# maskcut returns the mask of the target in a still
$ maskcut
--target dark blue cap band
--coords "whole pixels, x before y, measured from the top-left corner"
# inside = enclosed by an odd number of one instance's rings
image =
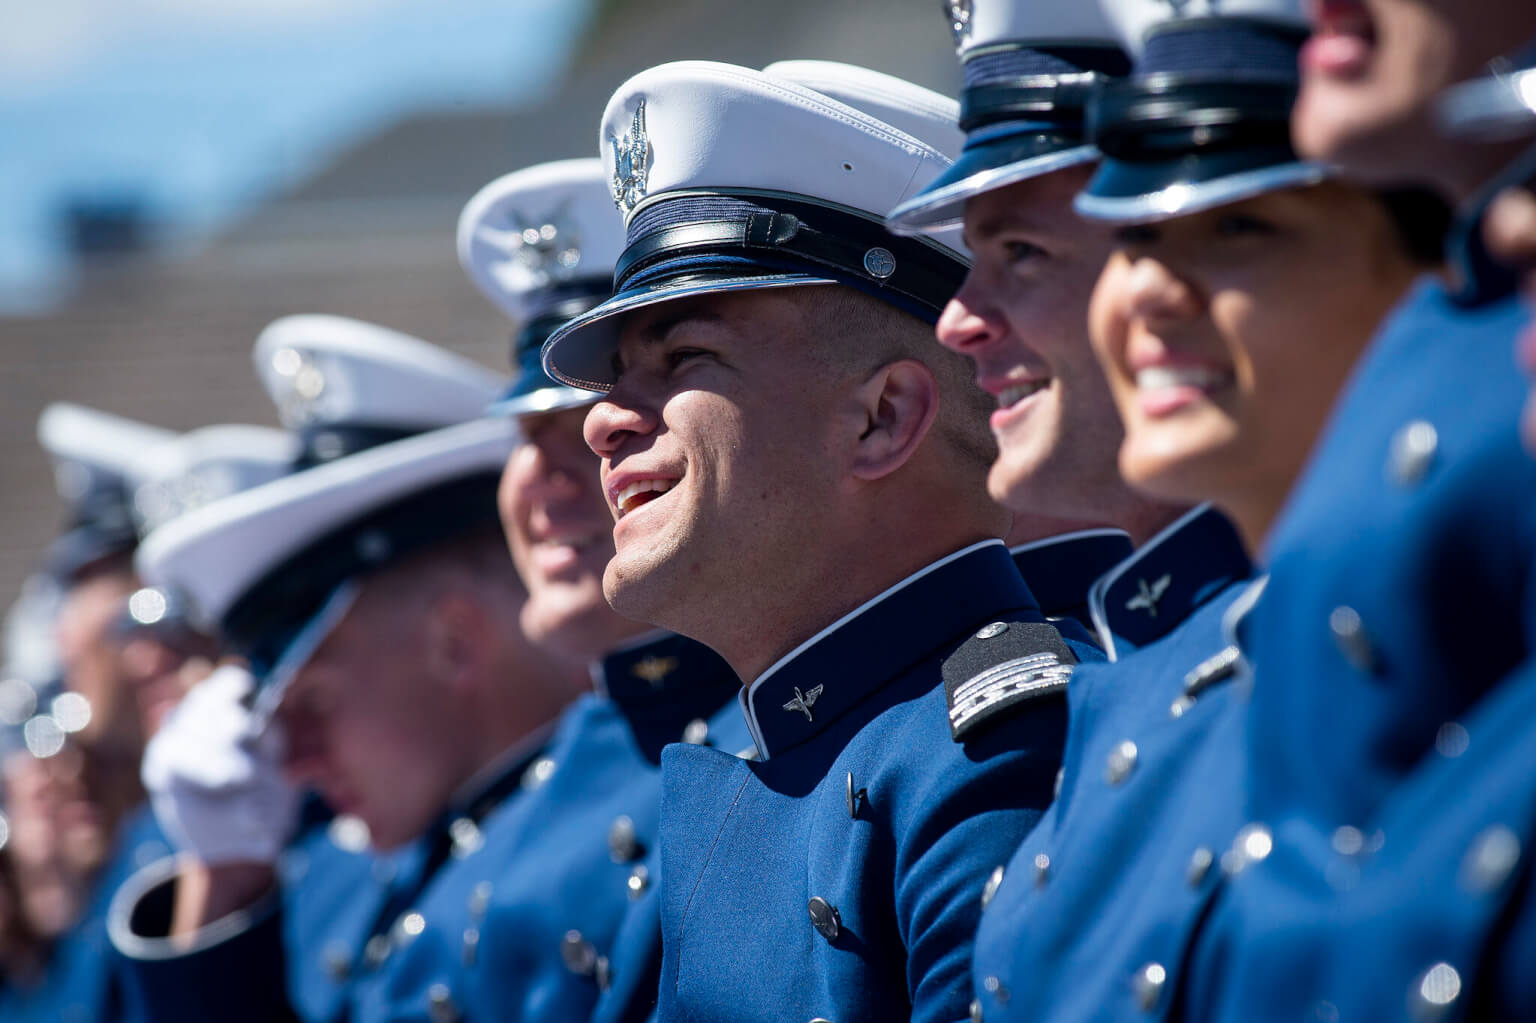
[[[1297,55],[1306,33],[1298,27],[1242,18],[1201,18],[1171,23],[1151,35],[1133,78],[1107,83],[1099,90],[1089,110],[1088,133],[1103,157],[1096,174],[1075,205],[1083,215],[1121,221],[1185,213],[1271,190],[1314,182],[1322,176],[1320,168],[1302,162],[1291,145],[1289,121],[1298,86]]]
[[[124,484],[119,480],[106,486],[97,485],[72,504],[66,530],[50,544],[45,557],[46,570],[52,577],[66,585],[79,579],[94,565],[114,556],[131,553],[137,546],[139,539],[130,510],[130,497]]]
[[[764,275],[809,274],[857,288],[933,323],[963,281],[967,266],[957,254],[922,241],[892,236],[881,223],[844,209],[778,196],[693,195],[665,198],[636,213],[629,226],[628,241],[615,269],[615,297],[687,279],[714,276],[736,278]]]
[[[1122,49],[1100,45],[1063,46],[1046,49],[1019,47],[976,54],[965,62],[959,126],[968,133],[1004,121],[1040,121],[1080,131],[1084,108],[1092,94],[1095,83],[1103,76],[1117,77],[1128,73],[1130,64]]]
[[[605,277],[570,283],[562,288],[562,297],[526,323],[514,337],[510,357],[517,376],[505,393],[498,398],[497,405],[524,397],[542,390],[566,387],[544,373],[541,357],[542,348],[549,335],[569,320],[597,305],[612,294],[612,280]]]
[[[305,426],[299,431],[300,451],[293,466],[294,471],[306,469],[414,435],[420,429],[388,425],[350,424],[320,424]]]
[[[1137,59],[1134,73],[1137,77],[1162,72],[1233,73],[1298,80],[1298,53],[1309,33],[1304,28],[1264,20],[1234,17],[1210,17],[1178,20],[1160,26],[1147,38],[1144,50]]]
[[[500,473],[479,471],[414,493],[338,527],[276,565],[233,604],[221,622],[223,641],[231,652],[248,658],[256,678],[263,678],[342,582],[374,571],[479,526],[495,523],[497,514],[495,496]]]
[[[968,134],[964,149],[954,164],[911,199],[892,210],[887,220],[892,229],[913,234],[953,226],[962,218],[965,201],[977,194],[1087,162],[1096,156],[1086,138],[1085,111],[1099,86],[1107,79],[1129,72],[1129,59],[1119,47],[1084,43],[1041,47],[1022,44],[981,50],[968,56],[963,67],[965,86],[961,94],[960,127]]]

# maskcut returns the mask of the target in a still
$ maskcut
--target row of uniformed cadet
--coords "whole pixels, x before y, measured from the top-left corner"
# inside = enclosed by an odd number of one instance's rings
[[[1536,38],[1536,16],[1502,0],[1351,0],[1304,14],[1288,0],[1031,3],[949,3],[966,82],[960,104],[862,68],[796,60],[757,70],[695,61],[651,68],[618,88],[601,119],[602,158],[534,167],[493,182],[464,210],[459,253],[476,284],[521,325],[507,394],[487,372],[385,329],[324,316],[279,320],[257,341],[256,365],[297,448],[282,479],[184,505],[145,537],[134,561],[162,618],[213,634],[229,662],[191,690],[153,736],[142,769],[156,815],[180,857],[144,868],[117,889],[111,915],[113,1014],[158,1019],[858,1020],[1523,1018],[1533,1010],[1527,850],[1533,837],[1528,494],[1536,471],[1518,443],[1523,387],[1508,352],[1527,316],[1480,238],[1484,207],[1499,188],[1529,182],[1530,91],[1510,43]],[[1536,250],[1518,193],[1503,196],[1500,253]],[[1448,286],[1421,274],[1438,266],[1451,209]]]

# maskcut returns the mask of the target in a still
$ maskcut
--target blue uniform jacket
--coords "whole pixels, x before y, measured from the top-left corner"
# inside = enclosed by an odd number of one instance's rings
[[[1048,617],[1070,618],[1082,625],[1088,626],[1088,593],[1092,580],[1131,551],[1129,538],[1121,531],[1102,528],[1058,536],[1011,548],[1013,562],[1037,596],[1041,609]],[[612,987],[602,995],[592,1018],[598,1023],[634,1023],[654,1017],[661,955],[660,891],[653,879],[659,875],[660,849],[652,849],[645,864],[648,883],[627,915],[614,942]],[[710,735],[730,736],[712,744],[718,748],[749,747],[751,741],[740,707],[734,703],[722,709],[710,723]]]
[[[110,902],[119,885],[136,870],[165,856],[170,848],[148,807],[140,807],[125,817],[78,921],[54,942],[43,976],[34,984],[8,983],[0,994],[0,1019],[10,1023],[105,1023],[149,1019],[139,1014],[125,991],[124,980],[108,940],[107,919]]]
[[[268,897],[204,927],[188,950],[175,947],[167,940],[177,864],[170,858],[143,869],[123,883],[114,900],[109,929],[135,1003],[149,1020],[165,1021],[217,1019],[229,1023],[301,1019],[309,1023],[355,1019],[360,996],[389,973],[398,950],[417,935],[401,911],[438,885],[453,885],[472,867],[465,853],[465,825],[489,829],[518,790],[533,752],[513,749],[490,777],[413,843],[384,856],[360,852],[367,836],[349,837],[344,826],[319,822],[305,828],[279,863],[281,883]]]
[[[1461,992],[1441,1007],[1429,1007],[1403,978],[1433,969],[1424,959],[1439,938],[1460,949],[1455,986],[1442,970],[1430,984],[1438,997],[1480,975],[1475,945],[1497,932],[1492,920],[1476,935],[1463,931],[1466,889],[1446,882],[1451,860],[1473,848],[1478,823],[1492,824],[1513,797],[1507,780],[1427,799],[1419,783],[1465,758],[1462,777],[1477,777],[1485,747],[1470,721],[1490,722],[1486,708],[1529,675],[1536,611],[1531,568],[1536,549],[1536,466],[1521,449],[1516,427],[1526,388],[1511,360],[1511,344],[1527,316],[1512,298],[1460,306],[1436,283],[1425,282],[1391,318],[1368,350],[1272,540],[1271,585],[1251,624],[1255,684],[1249,719],[1250,816],[1273,829],[1273,850],[1234,879],[1215,909],[1191,968],[1192,1014],[1214,1019],[1287,1019],[1336,1009],[1328,980],[1358,971],[1349,1001],[1372,1019],[1404,1019],[1424,1009],[1448,1018],[1475,998]],[[1487,756],[1503,757],[1515,738],[1487,744]]]
[[[1069,730],[1058,797],[1038,827],[988,882],[974,958],[976,1020],[1135,1020],[1166,1017],[1188,941],[1221,874],[1221,854],[1231,846],[1242,818],[1242,791],[1233,768],[1240,763],[1243,716],[1232,681],[1238,662],[1233,633],[1237,616],[1251,607],[1260,586],[1245,583],[1252,570],[1238,534],[1220,513],[1204,508],[1192,511],[1147,543],[1094,588],[1093,612],[1112,644],[1115,633],[1135,635],[1143,645],[1132,652],[1115,645],[1116,663],[1084,665],[1068,685]]]
[[[748,741],[731,698],[741,686],[725,661],[695,642],[670,635],[636,644],[607,656],[600,666],[597,691],[569,708],[535,769],[538,784],[483,835],[483,846],[472,856],[477,869],[455,884],[440,884],[408,910],[426,920],[425,928],[396,954],[386,979],[366,993],[357,1020],[420,1020],[579,1021],[591,1017],[600,995],[611,990],[614,1003],[644,1013],[654,1004],[656,968],[654,942],[618,941],[627,917],[655,883],[662,747],[676,741],[718,747],[725,757],[741,752]],[[736,716],[733,724],[720,713],[723,706]]]
[[[1065,725],[1059,681],[1074,659],[1101,656],[1089,642],[1066,641],[1046,622],[999,541],[968,547],[907,579],[798,647],[742,692],[742,703],[760,758],[754,762],[702,747],[672,746],[663,755],[662,902],[663,957],[658,1018],[663,1021],[957,1020],[968,1012],[971,945],[986,875],[1014,850],[1049,802]],[[977,643],[1011,649],[1023,637],[1030,652],[998,667],[1034,666],[1035,675],[1015,677],[1021,690],[1038,684],[1041,695],[974,729],[969,692],[945,662],[972,670]]]

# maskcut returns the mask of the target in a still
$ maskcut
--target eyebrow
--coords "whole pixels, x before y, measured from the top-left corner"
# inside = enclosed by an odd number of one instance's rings
[[[1049,234],[1048,229],[1013,210],[1006,210],[994,213],[980,220],[973,230],[967,226],[962,232],[964,240],[968,243],[974,238],[985,241],[1007,231],[1017,231],[1033,234]]]
[[[659,313],[655,318],[638,329],[631,337],[632,343],[647,347],[658,345],[665,342],[670,333],[685,322],[721,322],[725,318],[717,311],[698,308],[698,304],[684,301],[676,303],[678,307],[667,313]],[[614,351],[612,359],[612,368],[616,376],[621,375],[625,367],[623,357],[624,346],[622,342]]]

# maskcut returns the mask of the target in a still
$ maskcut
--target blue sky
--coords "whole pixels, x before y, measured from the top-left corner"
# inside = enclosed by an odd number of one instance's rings
[[[68,261],[57,236],[59,206],[69,195],[142,195],[177,236],[205,235],[252,201],[300,180],[334,154],[404,114],[424,109],[502,104],[533,96],[564,61],[589,12],[592,0],[0,0],[0,258],[0,314],[41,311],[68,294]]]

